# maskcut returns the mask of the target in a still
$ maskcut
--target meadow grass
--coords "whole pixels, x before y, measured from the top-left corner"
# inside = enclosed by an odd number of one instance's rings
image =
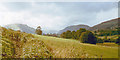
[[[38,35],[34,35],[36,38],[44,42],[49,49],[53,56],[53,58],[118,58],[118,47],[104,46],[97,45],[91,44],[87,44],[79,42],[81,41],[70,39],[66,39],[54,37],[44,36]]]
[[[107,46],[114,47],[118,47],[118,44],[114,43],[107,42],[105,43],[97,43],[97,45]]]

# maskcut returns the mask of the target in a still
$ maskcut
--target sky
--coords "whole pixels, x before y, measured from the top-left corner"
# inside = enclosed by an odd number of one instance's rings
[[[89,25],[91,27],[102,22],[113,19],[118,17],[118,3],[116,2],[0,2],[0,25],[3,26],[9,24],[26,24],[31,27],[36,28],[37,26],[41,26],[42,30],[43,30],[48,33],[51,31],[57,32],[58,31],[65,28],[65,27],[73,25],[77,25],[82,24]]]

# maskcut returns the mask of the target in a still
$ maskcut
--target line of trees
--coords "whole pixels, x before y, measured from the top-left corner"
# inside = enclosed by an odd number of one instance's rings
[[[118,35],[119,34],[117,29],[115,30],[101,30],[95,31],[93,32],[99,36],[109,36]]]
[[[107,35],[104,35],[105,38],[100,38],[96,37],[99,36],[94,32],[89,31],[83,28],[80,28],[80,29],[76,31],[72,31],[68,30],[67,31],[62,33],[60,36],[60,37],[68,39],[74,39],[79,40],[83,43],[88,43],[93,44],[100,43],[109,42],[113,42],[119,44],[120,40],[119,42],[120,38],[119,36],[117,39],[109,39],[108,40]],[[102,34],[105,34],[107,33],[103,33],[105,32],[105,30]]]
[[[84,43],[88,43],[95,44],[97,43],[97,39],[95,35],[90,31],[87,30],[83,28],[80,28],[80,29],[76,31],[72,31],[68,30],[67,31],[62,33],[60,36],[60,37],[70,39],[75,39],[79,40]]]
[[[100,30],[92,32],[87,30],[83,28],[80,28],[80,29],[76,31],[72,31],[68,30],[67,31],[62,33],[60,36],[60,37],[68,39],[74,39],[79,40],[84,43],[88,43],[93,44],[107,42],[114,42],[118,44],[120,42],[118,41],[119,39],[120,38],[116,39],[107,39],[107,36],[116,35],[118,35],[118,30]],[[35,32],[36,34],[41,35],[49,36],[58,37],[58,35],[56,34],[42,34],[42,31],[40,26],[38,26]],[[98,38],[95,36],[105,36],[105,38],[101,39],[102,38]]]

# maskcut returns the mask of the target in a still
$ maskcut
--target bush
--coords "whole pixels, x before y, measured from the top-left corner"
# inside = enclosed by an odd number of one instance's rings
[[[96,44],[97,42],[97,40],[93,33],[89,31],[85,31],[87,32],[83,32],[80,37],[80,41],[83,43],[85,43]]]
[[[117,41],[116,39],[116,44],[120,45],[120,37],[118,37]]]
[[[97,43],[103,43],[104,41],[102,39],[98,38],[97,39]]]

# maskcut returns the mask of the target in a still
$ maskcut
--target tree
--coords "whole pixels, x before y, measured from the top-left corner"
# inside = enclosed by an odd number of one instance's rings
[[[76,32],[74,31],[71,32],[72,36],[72,39],[76,39]]]
[[[85,43],[96,44],[97,40],[97,39],[92,32],[88,31],[84,32],[83,32],[80,37],[80,41],[83,43]]]
[[[35,32],[36,34],[41,35],[42,35],[42,31],[40,26],[38,26]]]
[[[60,37],[65,38],[66,38],[65,34],[67,33],[65,32],[63,32],[60,36]]]
[[[76,39],[79,39],[81,34],[87,30],[83,28],[79,28],[81,29],[77,30],[76,35]]]
[[[72,32],[70,30],[66,30],[68,31],[62,33],[60,36],[63,38],[67,38],[68,39],[72,38]]]
[[[66,38],[68,39],[72,38],[72,34],[70,30],[67,30],[65,34]]]

